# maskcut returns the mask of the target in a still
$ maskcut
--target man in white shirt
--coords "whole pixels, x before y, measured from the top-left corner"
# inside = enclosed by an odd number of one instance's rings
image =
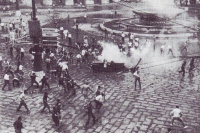
[[[4,31],[4,23],[2,23],[0,24],[1,26],[1,30]]]
[[[19,111],[22,105],[23,106],[26,108],[27,112],[29,112],[29,110],[25,102],[25,95],[24,91],[20,94],[19,99],[20,97],[20,104],[16,111]]]
[[[96,104],[96,108],[99,109],[100,109],[103,104],[102,105],[103,100],[103,96],[101,95],[97,95],[99,96],[96,96],[95,100],[94,100]]]
[[[182,123],[183,127],[186,128],[189,126],[185,126],[185,125],[181,117],[182,116],[181,111],[179,108],[179,106],[176,106],[176,108],[172,110],[170,114],[172,117],[172,124],[170,125],[174,126],[173,125],[174,120],[176,120]]]
[[[25,51],[23,47],[20,48],[21,60],[24,58],[24,53]]]
[[[164,44],[162,46],[161,44],[160,50],[162,56],[164,53],[165,44]]]
[[[7,72],[6,72],[4,76],[4,87],[3,85],[2,90],[4,90],[4,88],[8,85],[9,90],[11,90],[10,87],[9,76]]]
[[[69,44],[70,46],[72,42],[71,41],[72,35],[69,33],[68,36]]]
[[[76,67],[78,64],[81,65],[81,54],[77,54],[76,59],[77,57],[77,60]]]

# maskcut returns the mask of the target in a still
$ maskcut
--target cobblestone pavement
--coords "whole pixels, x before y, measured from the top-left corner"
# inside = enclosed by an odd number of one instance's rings
[[[73,98],[68,98],[63,92],[63,90],[60,91],[53,79],[50,79],[51,83],[51,90],[46,90],[52,94],[49,103],[52,108],[57,98],[61,99],[63,107],[62,116],[62,123],[60,127],[56,128],[53,123],[50,113],[42,113],[39,111],[43,108],[42,97],[43,95],[36,90],[31,94],[27,94],[27,103],[30,113],[27,113],[23,107],[20,112],[16,112],[19,102],[18,96],[19,96],[21,88],[14,88],[10,91],[0,91],[0,133],[14,133],[13,123],[20,114],[22,117],[22,121],[25,127],[22,131],[25,133],[54,133],[58,132],[63,133],[167,133],[168,127],[173,129],[172,133],[180,132],[185,133],[199,133],[200,129],[199,123],[200,119],[199,113],[200,109],[199,100],[200,100],[199,93],[199,83],[200,77],[199,72],[199,67],[195,68],[194,77],[190,78],[189,77],[187,72],[183,79],[178,73],[178,68],[181,66],[182,60],[175,58],[173,58],[166,61],[157,63],[156,65],[148,63],[146,64],[140,65],[141,71],[142,90],[134,90],[134,79],[130,73],[93,73],[92,70],[85,66],[80,68],[75,67],[75,65],[70,64],[69,68],[70,74],[79,85],[85,84],[86,80],[94,91],[98,85],[106,87],[105,95],[106,93],[106,99],[101,110],[95,112],[95,116],[97,117],[97,123],[89,128],[87,129],[84,128],[87,118],[84,107],[84,99],[78,88],[77,95]],[[169,113],[176,105],[179,105],[183,112],[183,117],[185,124],[188,125],[188,129],[183,129],[179,123],[175,123],[173,128],[170,125],[171,119]],[[25,75],[27,75],[31,69],[31,67],[28,55],[26,55],[24,63],[25,69]],[[8,57],[5,52],[1,51],[4,57]],[[3,80],[1,77],[0,83],[2,86]],[[28,45],[25,52],[28,53]],[[90,93],[92,99],[94,94]],[[4,75],[2,71],[0,75]],[[29,83],[25,83],[27,87]],[[197,67],[199,64],[197,61]]]

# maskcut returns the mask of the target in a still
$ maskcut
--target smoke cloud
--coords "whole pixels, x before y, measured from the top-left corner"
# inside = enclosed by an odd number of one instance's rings
[[[140,64],[143,64],[150,63],[153,65],[157,65],[159,61],[160,62],[172,58],[172,57],[171,53],[168,53],[168,47],[170,44],[173,48],[173,53],[175,56],[179,56],[180,54],[180,42],[177,42],[171,39],[169,40],[156,40],[156,49],[154,52],[153,47],[153,40],[143,39],[141,40],[140,41],[140,47],[139,49],[131,48],[130,51],[130,56],[127,56],[127,49],[125,53],[120,52],[120,51],[117,45],[111,42],[107,42],[103,41],[99,42],[103,48],[102,54],[101,55],[97,57],[97,59],[103,62],[104,59],[108,61],[109,62],[113,61],[116,63],[124,63],[127,68],[129,68],[135,66],[141,57],[142,60]],[[160,47],[164,44],[165,44],[164,53],[162,56],[160,52]]]
[[[152,8],[151,9],[156,11],[154,12],[161,16],[165,16],[169,18],[172,18],[179,14],[179,13],[184,12],[184,10],[177,7],[174,1],[175,0],[141,0],[145,3],[149,5],[148,8]]]

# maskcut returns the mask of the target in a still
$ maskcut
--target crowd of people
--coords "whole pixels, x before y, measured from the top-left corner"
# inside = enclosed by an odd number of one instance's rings
[[[44,108],[40,111],[43,112],[47,108],[50,113],[52,113],[52,119],[56,126],[59,126],[62,119],[62,102],[60,99],[56,99],[56,104],[51,108],[48,103],[48,99],[54,98],[45,90],[44,92],[44,87],[47,86],[48,90],[52,90],[51,85],[47,81],[53,78],[57,82],[59,90],[64,92],[67,96],[69,98],[75,97],[77,95],[77,91],[80,90],[85,100],[84,104],[87,111],[88,119],[86,123],[86,127],[88,126],[90,121],[91,117],[93,118],[93,123],[95,123],[96,119],[94,114],[92,110],[101,108],[105,99],[105,88],[102,86],[98,86],[96,90],[90,86],[88,82],[84,83],[82,86],[77,83],[70,74],[70,66],[76,65],[78,67],[82,67],[84,63],[89,65],[97,56],[101,55],[103,48],[99,42],[103,40],[97,40],[95,36],[89,37],[85,34],[82,42],[77,42],[74,44],[72,42],[72,34],[66,29],[60,27],[61,38],[66,40],[69,45],[73,45],[78,49],[78,53],[76,53],[72,50],[62,45],[56,48],[43,48],[42,59],[45,65],[45,74],[38,82],[36,73],[32,72],[28,75],[24,75],[24,57],[28,58],[32,61],[31,68],[33,67],[34,60],[34,56],[29,49],[29,54],[27,54],[28,49],[25,49],[24,46],[16,45],[17,42],[15,38],[20,38],[27,33],[21,34],[23,30],[25,33],[25,22],[20,19],[20,24],[19,29],[15,27],[15,22],[11,22],[8,26],[4,26],[4,23],[1,23],[1,28],[3,32],[9,32],[9,36],[5,41],[10,43],[8,43],[9,48],[10,62],[8,59],[4,59],[0,55],[0,66],[1,70],[5,72],[4,79],[3,91],[7,85],[11,92],[10,80],[13,82],[13,87],[18,86],[22,86],[24,82],[24,77],[26,76],[30,77],[30,85],[27,89],[23,90],[20,96],[20,104],[16,110],[19,111],[23,105],[29,113],[30,111],[26,103],[26,96],[33,86],[36,84],[36,86],[43,95],[43,102]],[[118,40],[116,36],[112,34],[111,37],[112,42],[117,44],[120,51],[126,53],[132,48],[138,50],[140,47],[140,39],[131,32],[128,36],[128,41],[126,41],[127,36],[123,32]],[[132,73],[135,79],[135,90],[138,82],[141,91],[141,83],[139,73],[139,68],[138,65]],[[18,120],[14,124],[16,132],[20,132],[23,127],[21,120],[22,120],[22,117],[18,117]],[[171,113],[175,118],[171,121],[177,120],[183,123],[184,127],[186,127],[181,119],[176,117],[182,117],[176,114],[182,112],[177,109]],[[194,62],[194,58],[191,59],[190,64],[189,72],[193,71],[195,67]],[[185,75],[185,71],[186,61],[184,61],[179,72]],[[172,45],[168,45],[168,53],[173,55]],[[160,47],[161,56],[163,54],[165,49],[165,44]],[[146,39],[146,44],[148,44],[150,40]],[[16,66],[14,71],[13,65],[17,65]],[[15,55],[13,50],[13,49],[15,49]],[[92,100],[90,98],[92,94]],[[14,60],[16,62],[11,62]],[[46,75],[50,75],[49,77]]]

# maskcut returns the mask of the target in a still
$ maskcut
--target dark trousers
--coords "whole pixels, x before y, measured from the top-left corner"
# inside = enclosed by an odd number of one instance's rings
[[[14,76],[13,70],[12,72],[9,68],[9,70],[6,70],[6,72],[12,74],[13,78]]]
[[[182,122],[181,123],[184,127],[185,125],[183,121],[180,117],[173,117],[172,122],[172,126],[174,122],[174,120],[180,121],[178,122]]]
[[[24,57],[24,52],[21,52],[21,61]]]
[[[165,54],[164,53],[163,49],[160,49],[161,55]]]
[[[19,87],[20,85],[20,84],[19,80],[15,79],[13,79],[13,87],[16,87],[14,86]]]
[[[3,67],[2,63],[4,62],[0,61],[0,70],[4,69],[3,68]]]
[[[182,69],[178,72],[181,73],[182,71],[183,74],[181,75],[185,76],[185,69],[184,68],[180,68]]]
[[[190,65],[189,72],[190,72],[194,69],[194,65]]]
[[[48,88],[49,90],[50,88],[50,87],[48,83],[46,82],[42,82],[41,90],[43,90],[45,84]]]
[[[37,88],[39,88],[39,83],[36,81],[31,81],[31,85],[29,87],[26,91],[30,89],[33,85],[35,82],[37,84]]]
[[[10,84],[9,80],[4,80],[4,87],[3,85],[2,90],[4,90],[4,89],[8,84],[9,91],[10,89]]]
[[[46,63],[46,71],[49,72],[50,68],[50,63]]]
[[[15,129],[15,133],[22,133],[20,129]]]
[[[19,111],[22,105],[23,106],[25,107],[27,111],[29,111],[26,104],[24,100],[21,100],[20,103],[19,108],[18,106],[17,111]]]
[[[48,102],[43,100],[44,107],[43,107],[42,111],[44,111],[46,107],[47,109],[48,107],[49,112],[51,112],[50,109],[50,107],[48,103],[46,103]]]
[[[99,109],[101,108],[102,104],[102,103],[96,100],[94,100],[96,104],[96,108]]]
[[[52,117],[53,120],[56,126],[59,126],[59,120],[58,116],[54,116],[56,117]]]
[[[135,89],[136,91],[137,81],[139,82],[139,86],[141,90],[141,84],[140,77],[136,77],[135,80]]]
[[[95,117],[93,113],[87,113],[88,115],[88,119],[86,123],[86,127],[89,123],[92,116],[93,119],[93,125],[95,122]]]
[[[173,53],[172,49],[169,49],[168,54],[171,53],[173,57]]]

